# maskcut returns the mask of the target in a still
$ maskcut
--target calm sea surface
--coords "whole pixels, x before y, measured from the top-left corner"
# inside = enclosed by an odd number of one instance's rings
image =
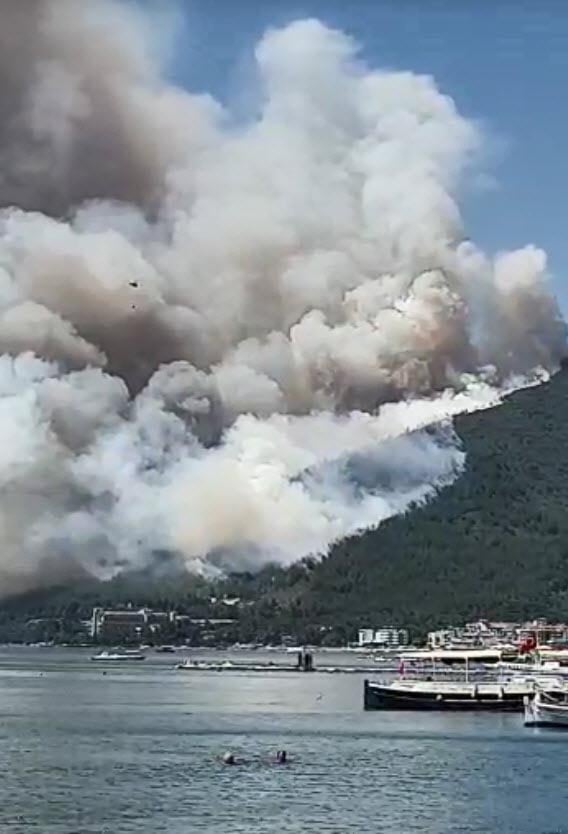
[[[61,649],[0,649],[0,834],[130,834],[194,834],[276,834],[372,832],[390,834],[568,834],[568,732],[524,728],[520,716],[464,716],[362,712],[362,676],[282,673],[267,675],[175,671],[176,655],[150,655],[144,663],[112,668],[90,663],[89,652]],[[240,767],[224,767],[218,759],[229,748],[245,761]],[[292,760],[287,767],[277,767],[269,761],[278,748],[286,748]]]

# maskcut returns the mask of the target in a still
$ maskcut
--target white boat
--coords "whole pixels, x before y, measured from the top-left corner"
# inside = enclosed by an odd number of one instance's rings
[[[176,665],[176,669],[186,669],[193,670],[197,669],[206,670],[211,670],[239,668],[243,666],[248,667],[249,664],[243,663],[234,663],[227,659],[216,662],[214,661],[198,661],[190,659],[187,659]]]
[[[551,726],[564,727],[568,728],[568,691],[559,692],[549,692],[539,689],[535,693],[533,697],[526,697],[524,703],[524,722],[526,726]]]
[[[540,690],[561,695],[565,690],[565,681],[559,678],[522,674],[494,677],[490,680],[472,679],[467,669],[464,679],[450,680],[446,677],[433,676],[413,678],[399,677],[393,680],[379,682],[365,681],[364,690],[364,708],[368,710],[378,709],[407,710],[432,710],[521,711],[526,699]]]
[[[562,665],[557,661],[546,661],[535,663],[497,663],[494,668],[503,673],[521,673],[525,675],[534,675],[542,677],[551,676],[557,678],[568,677],[568,667]]]
[[[568,663],[568,648],[564,648],[549,646],[540,646],[538,649],[538,654],[541,660],[557,661],[561,663]]]
[[[104,662],[114,662],[137,661],[141,661],[145,660],[145,655],[135,651],[121,652],[115,652],[103,651],[99,654],[91,657],[91,661]]]

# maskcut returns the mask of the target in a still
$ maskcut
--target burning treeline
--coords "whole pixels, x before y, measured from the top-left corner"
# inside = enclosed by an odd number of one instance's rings
[[[162,76],[147,34],[155,29],[127,3],[63,0],[0,1],[0,534],[0,578],[5,592],[86,571],[106,576],[123,567],[148,564],[156,551],[169,551],[193,570],[256,564],[324,552],[337,537],[379,522],[456,477],[464,458],[449,424],[427,433],[412,431],[462,410],[496,402],[503,385],[553,370],[564,350],[565,328],[547,286],[545,254],[533,246],[489,258],[465,238],[456,199],[464,176],[473,166],[483,137],[427,76],[371,70],[360,61],[353,40],[313,19],[267,32],[256,48],[258,117],[237,125],[216,100],[174,87]]]

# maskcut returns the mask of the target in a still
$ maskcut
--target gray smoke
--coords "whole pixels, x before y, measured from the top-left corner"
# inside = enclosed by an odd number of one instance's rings
[[[406,509],[457,476],[464,459],[448,421],[453,413],[497,403],[504,390],[552,372],[565,348],[565,327],[547,286],[545,254],[532,246],[491,258],[465,240],[456,199],[464,175],[474,162],[483,138],[427,76],[370,70],[360,62],[352,39],[312,19],[267,32],[254,51],[263,103],[257,119],[236,127],[218,102],[171,86],[162,78],[148,34],[153,28],[127,4],[105,0],[0,0],[0,541],[0,577],[4,592],[88,572],[107,577],[125,566],[145,566],[160,552],[173,552],[195,571],[245,566],[325,552],[331,542]],[[419,431],[433,421],[441,423],[437,431]]]

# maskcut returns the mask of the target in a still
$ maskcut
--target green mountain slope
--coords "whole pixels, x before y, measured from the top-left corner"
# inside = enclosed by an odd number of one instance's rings
[[[340,543],[322,563],[311,570],[292,605],[321,623],[351,626],[364,623],[407,623],[422,631],[426,627],[479,616],[511,618],[540,615],[568,619],[568,371],[563,370],[545,385],[517,392],[498,408],[459,417],[455,425],[467,454],[466,473],[427,505],[384,523],[380,528]]]
[[[0,637],[27,616],[87,617],[93,604],[126,604],[174,607],[198,617],[229,616],[221,603],[211,603],[210,597],[239,596],[243,604],[231,609],[230,616],[238,620],[226,633],[226,640],[279,640],[285,633],[300,641],[335,641],[353,639],[357,626],[404,623],[420,635],[429,628],[482,616],[497,618],[545,617],[568,620],[568,370],[564,369],[545,385],[517,392],[498,408],[459,417],[455,424],[467,454],[466,473],[426,505],[383,523],[379,528],[338,544],[323,561],[309,560],[286,569],[269,566],[256,575],[237,575],[212,585],[194,577],[133,575],[119,577],[110,583],[87,582],[72,587],[40,590],[19,599],[5,600],[0,611]]]

